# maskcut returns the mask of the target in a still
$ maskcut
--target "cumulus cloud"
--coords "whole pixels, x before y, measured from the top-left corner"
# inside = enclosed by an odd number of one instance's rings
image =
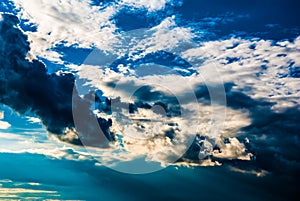
[[[225,143],[223,142],[218,144],[220,149],[220,151],[217,151],[217,150],[213,152],[213,156],[217,158],[234,159],[247,160],[251,160],[251,157],[254,155],[246,152],[246,147],[236,138],[227,138],[228,141]]]

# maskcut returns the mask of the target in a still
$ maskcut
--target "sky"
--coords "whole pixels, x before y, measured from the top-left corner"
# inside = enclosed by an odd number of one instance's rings
[[[300,21],[299,3],[292,0],[246,0],[242,1],[224,0],[205,1],[201,0],[52,0],[1,0],[0,5],[0,200],[203,200],[296,200],[300,176],[300,123]]]

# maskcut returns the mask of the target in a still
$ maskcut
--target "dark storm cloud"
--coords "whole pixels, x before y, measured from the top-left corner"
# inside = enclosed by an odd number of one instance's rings
[[[271,108],[275,103],[262,100],[256,100],[240,92],[234,92],[230,86],[230,89],[226,91],[228,107],[229,106],[235,109],[244,108],[249,110],[252,121],[250,125],[242,129],[244,133],[241,138],[249,137],[250,142],[247,146],[248,150],[255,155],[255,164],[260,168],[277,173],[288,173],[291,175],[295,175],[300,176],[299,172],[300,168],[300,158],[299,154],[300,146],[300,112],[299,107],[287,108],[282,111],[273,111]]]
[[[220,161],[224,163],[234,164],[235,166],[239,166],[244,169],[259,168],[278,174],[287,174],[299,177],[300,165],[300,157],[299,153],[300,147],[300,112],[299,107],[289,108],[279,112],[273,111],[271,108],[275,103],[270,102],[263,100],[254,99],[244,93],[233,90],[234,83],[226,83],[225,87],[227,102],[227,106],[236,109],[247,109],[250,113],[251,123],[249,126],[242,128],[243,134],[238,137],[241,141],[247,137],[250,141],[250,143],[245,143],[247,150],[255,155],[252,161],[224,160]],[[188,158],[195,159],[195,152],[198,153],[201,147],[200,138],[196,137],[194,142],[187,153]],[[203,102],[202,97],[204,100],[209,100],[209,93],[206,86],[199,86],[196,91],[196,95],[199,101]]]
[[[12,108],[16,111],[22,114],[34,114],[40,117],[49,132],[56,134],[61,138],[74,144],[82,144],[78,138],[72,138],[64,137],[66,128],[73,129],[74,125],[72,113],[72,96],[75,78],[73,74],[68,73],[52,74],[48,74],[44,64],[36,60],[29,61],[25,58],[30,48],[27,38],[17,27],[19,22],[17,17],[8,14],[4,14],[0,23],[0,66],[0,102]],[[110,136],[109,129],[111,122],[101,118],[97,119],[106,136]],[[91,132],[92,128],[86,126],[85,129],[87,132]],[[77,97],[77,103],[84,103],[84,101]],[[91,113],[85,111],[89,116]]]
[[[248,109],[252,109],[258,107],[270,107],[275,104],[273,103],[261,100],[255,100],[253,99],[249,96],[241,92],[237,91],[234,91],[232,88],[236,85],[233,83],[225,83],[224,86],[225,91],[226,95],[226,105],[234,109],[241,109],[245,108]],[[197,99],[203,102],[202,98],[203,99],[206,100],[210,100],[210,95],[207,86],[203,85],[199,86],[197,86],[195,92]],[[221,86],[209,86],[214,90],[219,89],[217,88]],[[223,103],[222,98],[220,95],[220,104]],[[203,103],[210,104],[210,102],[206,101]],[[215,101],[218,102],[217,98]]]
[[[300,177],[299,171],[300,169],[300,157],[299,153],[300,147],[300,112],[299,108],[288,108],[281,112],[276,112],[272,111],[268,108],[256,108],[251,113],[251,117],[253,120],[251,125],[243,129],[246,133],[250,134],[249,137],[251,142],[248,147],[255,155],[257,164],[265,170],[273,171],[279,173],[288,173],[294,176]]]
[[[107,114],[111,114],[113,106],[114,112],[124,109],[128,111],[132,114],[136,112],[139,108],[144,109],[151,110],[155,113],[160,114],[164,113],[168,117],[175,117],[181,115],[181,109],[179,101],[176,96],[168,95],[160,91],[156,91],[153,87],[149,86],[137,86],[133,83],[130,82],[125,84],[118,84],[118,88],[124,91],[131,91],[132,87],[137,90],[131,95],[135,99],[134,103],[127,103],[122,101],[120,97],[114,98],[107,98],[102,96],[102,93],[96,93],[95,102],[96,100],[96,108],[103,112]],[[114,87],[116,83],[108,83],[109,86]]]

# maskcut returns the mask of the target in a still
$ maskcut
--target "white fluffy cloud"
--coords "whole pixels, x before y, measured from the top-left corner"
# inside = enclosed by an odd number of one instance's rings
[[[253,155],[254,154],[248,153],[247,152],[245,146],[236,138],[229,138],[229,142],[227,143],[220,142],[218,145],[220,146],[220,150],[222,151],[215,151],[213,152],[213,156],[217,158],[230,159],[250,160]]]
[[[27,34],[31,43],[31,56],[38,56],[59,61],[58,57],[59,57],[58,53],[49,50],[56,45],[64,42],[66,46],[76,45],[80,47],[88,48],[92,46],[95,46],[101,50],[110,51],[113,45],[118,41],[114,32],[116,28],[113,23],[109,20],[115,12],[115,7],[109,7],[104,10],[99,11],[99,7],[89,5],[89,1],[85,0],[80,1],[74,0],[61,1],[59,0],[50,1],[40,0],[25,1],[19,0],[14,0],[17,7],[21,9],[20,15],[22,19],[27,19],[31,22],[37,25],[37,32],[28,32]]]

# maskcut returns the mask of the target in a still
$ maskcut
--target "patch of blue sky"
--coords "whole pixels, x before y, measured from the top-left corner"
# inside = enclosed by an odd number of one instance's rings
[[[61,58],[66,64],[72,64],[81,65],[92,51],[93,51],[92,49],[84,48],[80,48],[75,46],[71,46],[67,47],[63,44],[60,44],[55,47],[52,49],[62,55]],[[59,67],[63,67],[61,66],[56,66]],[[49,63],[48,64],[49,66]]]
[[[16,15],[18,11],[16,9],[14,4],[12,0],[2,0],[0,3],[0,12],[4,12],[11,13],[15,15]]]
[[[27,129],[31,130],[32,129],[41,129],[42,127],[42,126],[41,122],[32,122],[29,117],[25,115],[21,115],[17,113],[10,108],[4,105],[0,104],[0,111],[2,111],[4,112],[4,116],[3,120],[8,122],[13,126],[8,130],[18,132],[18,130],[22,130]]]
[[[253,0],[239,1],[229,0],[225,3],[221,0],[214,1],[213,3],[208,3],[204,0],[195,1],[191,0],[185,0],[182,6],[174,8],[177,15],[181,16],[182,22],[184,24],[191,22],[192,24],[199,23],[203,25],[203,19],[211,18],[216,20],[214,24],[214,20],[204,23],[204,26],[198,28],[207,28],[207,32],[210,33],[210,40],[220,39],[226,37],[239,36],[244,38],[247,37],[257,37],[267,39],[280,40],[294,38],[299,35],[300,25],[299,19],[300,15],[297,8],[299,8],[300,4],[298,1],[289,0],[287,1],[281,0],[273,1],[269,0],[263,1],[251,1]],[[270,24],[275,24],[278,25],[274,27],[266,26]],[[236,18],[232,20],[232,16]],[[245,16],[241,17],[237,18],[237,16]],[[213,24],[215,26],[209,26]]]
[[[43,144],[48,143],[48,139],[46,131],[41,122],[35,117],[29,117],[25,115],[20,115],[18,114],[8,107],[0,104],[0,110],[3,114],[3,119],[0,121],[8,122],[11,126],[5,129],[0,129],[0,150],[4,151],[13,152],[17,152],[21,151],[25,149],[32,148],[36,145],[37,147]]]
[[[47,73],[50,74],[55,73],[59,71],[70,71],[70,69],[65,66],[65,65],[57,63],[58,62],[51,61],[47,59],[40,57],[38,57],[38,60],[42,61],[45,65],[47,70]]]
[[[169,14],[162,11],[158,11],[154,13],[150,13],[145,9],[138,9],[134,10],[130,7],[124,7],[124,8],[117,12],[113,18],[114,21],[118,28],[122,31],[129,31],[137,29],[148,28],[150,28],[156,26],[164,19],[172,14],[171,11]]]
[[[20,22],[20,26],[23,31],[28,32],[36,32],[38,28],[35,24],[31,23],[29,20],[25,19],[21,19]]]

